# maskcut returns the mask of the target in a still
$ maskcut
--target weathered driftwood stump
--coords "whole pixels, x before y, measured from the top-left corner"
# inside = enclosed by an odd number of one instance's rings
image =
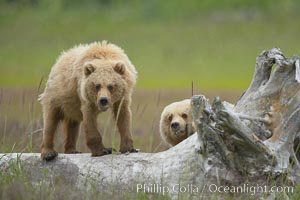
[[[34,177],[42,177],[44,168],[48,168],[49,176],[60,176],[80,188],[87,187],[86,180],[92,181],[100,191],[124,191],[129,189],[136,192],[158,193],[175,197],[182,191],[196,198],[218,195],[215,187],[209,188],[210,184],[221,186],[254,186],[289,185],[294,186],[300,179],[300,153],[298,149],[300,140],[299,136],[300,126],[300,105],[299,62],[298,58],[286,59],[279,49],[275,48],[269,51],[265,51],[257,58],[255,71],[251,85],[239,100],[234,107],[216,97],[211,105],[206,97],[201,95],[192,97],[192,106],[194,122],[198,132],[176,146],[166,151],[154,154],[146,153],[138,153],[126,155],[111,155],[93,158],[86,154],[78,155],[60,155],[57,159],[51,162],[42,162],[37,154],[24,154],[20,156],[26,171]],[[8,162],[17,158],[16,154],[1,155],[0,167],[4,169]],[[261,191],[255,191],[257,196],[272,197],[271,192]],[[239,193],[231,195],[249,195],[246,190]],[[179,192],[179,185],[184,187]]]
[[[300,86],[298,77],[299,73],[299,58],[287,59],[277,47],[269,51],[265,51],[256,59],[256,67],[252,82],[249,88],[242,96],[233,108],[227,102],[221,102],[220,98],[216,97],[211,106],[205,96],[196,96],[192,97],[193,114],[199,138],[200,146],[200,152],[204,161],[203,169],[207,175],[206,181],[211,182],[217,181],[233,185],[240,185],[248,181],[263,185],[278,184],[293,185],[299,181],[300,166],[299,164],[300,152],[298,151],[300,138]],[[204,164],[209,161],[209,166]],[[216,170],[222,173],[215,173]]]

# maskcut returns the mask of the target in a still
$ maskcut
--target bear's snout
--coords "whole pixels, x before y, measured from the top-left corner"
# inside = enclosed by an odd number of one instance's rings
[[[172,131],[175,136],[179,136],[185,133],[185,129],[183,124],[177,121],[173,122],[170,124],[171,131],[171,133]]]
[[[175,122],[171,123],[171,128],[175,130],[177,130],[178,129],[180,125],[179,122]]]
[[[107,97],[101,97],[99,100],[98,105],[99,103],[99,109],[102,111],[106,111],[109,107],[109,101]]]
[[[107,106],[108,104],[108,99],[106,97],[102,97],[102,99],[101,97],[99,101],[101,106]]]

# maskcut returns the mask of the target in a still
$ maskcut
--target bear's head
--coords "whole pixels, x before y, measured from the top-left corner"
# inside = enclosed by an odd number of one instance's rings
[[[84,75],[84,84],[81,85],[83,93],[84,99],[90,103],[94,104],[99,110],[103,112],[110,108],[115,103],[121,101],[125,93],[126,93],[127,83],[124,78],[125,73],[127,69],[124,63],[120,62],[105,60],[95,59],[85,63],[83,71]]]
[[[177,141],[181,141],[186,138],[190,135],[195,132],[192,122],[191,112],[190,107],[190,100],[188,99],[180,102],[176,102],[169,105],[165,108],[164,117],[164,123],[167,127],[169,131],[170,135],[169,136],[173,138],[173,139]]]

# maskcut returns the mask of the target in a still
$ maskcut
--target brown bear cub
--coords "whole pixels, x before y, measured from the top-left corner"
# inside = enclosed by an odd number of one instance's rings
[[[172,103],[165,107],[161,115],[160,124],[160,134],[163,140],[171,146],[174,146],[184,140],[189,136],[195,132],[195,129],[192,122],[191,111],[191,103],[190,99],[188,99],[181,101]]]
[[[87,145],[91,151],[92,156],[101,156],[112,152],[112,148],[105,148],[102,142],[102,138],[97,128],[96,120],[99,113],[104,112],[111,108],[117,123],[121,138],[120,150],[122,153],[131,152],[136,152],[137,150],[133,148],[133,142],[131,132],[131,111],[130,107],[132,94],[137,78],[137,73],[133,65],[127,56],[121,48],[113,44],[102,42],[95,42],[90,44],[77,46],[63,53],[58,59],[52,68],[43,94],[41,94],[39,99],[42,105],[44,122],[43,139],[41,147],[41,157],[45,160],[52,160],[58,155],[54,148],[54,136],[59,122],[63,122],[63,131],[65,136],[64,151],[70,154],[79,153],[76,149],[79,127],[82,122],[84,128]]]

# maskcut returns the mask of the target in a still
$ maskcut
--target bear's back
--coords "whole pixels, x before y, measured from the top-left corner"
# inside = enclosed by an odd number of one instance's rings
[[[128,72],[124,79],[128,82],[129,91],[131,91],[136,82],[137,77],[137,73],[134,67],[129,59],[125,53],[121,48],[116,45],[108,43],[105,41],[101,42],[94,42],[90,44],[81,44],[70,49],[66,51],[61,54],[52,68],[48,79],[44,93],[38,98],[42,101],[47,92],[49,96],[54,95],[63,97],[68,96],[72,98],[80,93],[79,90],[79,86],[84,76],[83,69],[85,63],[94,59],[109,60],[121,61],[125,63]]]

